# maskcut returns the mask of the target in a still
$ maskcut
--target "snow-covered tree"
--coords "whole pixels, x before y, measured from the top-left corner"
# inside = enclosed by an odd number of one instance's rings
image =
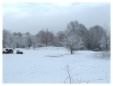
[[[107,38],[107,45],[106,50],[110,50],[110,35],[108,35]]]
[[[7,47],[11,48],[12,46],[12,37],[11,33],[7,30],[3,30],[3,48],[7,48]]]
[[[76,34],[80,39],[81,37],[81,41],[83,42],[83,45],[80,47],[84,48],[87,48],[88,46],[88,31],[86,27],[82,24],[81,24],[77,21],[71,21],[67,26],[67,28],[70,28],[67,30],[71,31],[70,30],[74,33],[72,34]],[[83,47],[83,46],[84,46],[85,47]]]
[[[60,46],[64,46],[65,34],[65,32],[63,31],[59,31],[57,34],[56,39],[57,37],[57,44]]]
[[[26,47],[28,48],[32,47],[32,42],[31,35],[28,31],[26,34],[25,32],[25,39]]]
[[[105,50],[107,46],[107,37],[106,33],[103,28],[103,27],[97,25],[92,27],[91,27],[89,31],[89,38],[90,36],[89,41],[90,49],[93,49],[96,50],[94,49],[99,50]]]
[[[14,45],[13,43],[14,48],[25,48],[25,42],[24,44],[23,34],[19,32],[17,33],[13,33],[13,39]]]
[[[37,41],[38,43],[36,36],[37,35],[31,35],[31,38],[30,36],[32,43],[32,47],[35,48],[38,46],[37,43],[38,45]]]
[[[80,25],[77,21],[73,22],[70,22],[67,26],[67,30],[65,32],[65,42],[64,43],[69,50],[70,50],[71,54],[73,54],[73,51],[79,49],[83,49],[84,47],[84,42],[81,34],[77,33],[80,32],[79,30],[81,26]]]
[[[54,39],[54,34],[51,32],[47,30],[45,31],[41,30],[43,31],[41,31],[36,35],[37,37],[38,42],[43,45],[48,46],[49,45],[53,45]]]
[[[78,35],[81,39],[83,43],[83,45],[85,49],[88,48],[88,44],[89,38],[88,40],[89,34],[87,29],[83,24],[79,24],[79,28],[77,29],[77,33]]]
[[[83,43],[80,37],[77,35],[76,34],[74,35],[70,34],[72,35],[69,34],[66,34],[65,39],[65,43],[64,43],[68,49],[69,49],[71,54],[73,54],[73,51],[79,49],[83,46]]]
[[[13,47],[16,48],[28,48],[32,46],[32,42],[30,33],[23,33],[17,32],[19,33],[13,33]]]

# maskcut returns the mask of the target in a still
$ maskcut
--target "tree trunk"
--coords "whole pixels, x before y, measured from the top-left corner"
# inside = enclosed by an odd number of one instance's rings
[[[72,55],[73,53],[73,49],[71,47],[70,52]]]

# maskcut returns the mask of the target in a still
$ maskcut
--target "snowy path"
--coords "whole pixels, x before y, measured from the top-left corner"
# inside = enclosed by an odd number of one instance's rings
[[[106,59],[101,57],[101,52],[83,51],[76,51],[74,55],[70,55],[68,51],[63,48],[49,47],[47,48],[42,48],[34,50],[24,50],[23,49],[24,53],[23,55],[12,54],[8,55],[3,55],[3,77],[5,84],[6,82],[9,83],[68,83],[69,81],[68,74],[66,70],[67,66],[68,65],[70,73],[72,79],[72,83],[109,83],[110,81],[110,59]]]

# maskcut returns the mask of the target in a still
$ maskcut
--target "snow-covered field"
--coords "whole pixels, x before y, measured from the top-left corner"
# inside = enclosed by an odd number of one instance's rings
[[[71,80],[71,83],[109,83],[110,81],[110,57],[102,52],[84,51],[74,51],[76,52],[72,55],[70,55],[69,51],[64,48],[58,47],[43,47],[45,48],[33,49],[21,49],[24,53],[23,55],[13,54],[4,54],[3,57],[3,81],[6,83],[69,83]]]

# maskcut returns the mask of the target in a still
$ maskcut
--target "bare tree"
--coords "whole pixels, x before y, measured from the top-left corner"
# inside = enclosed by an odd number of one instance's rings
[[[54,34],[51,32],[47,30],[45,31],[41,30],[43,31],[41,31],[36,35],[38,42],[45,45],[45,46],[52,45],[54,41]]]

